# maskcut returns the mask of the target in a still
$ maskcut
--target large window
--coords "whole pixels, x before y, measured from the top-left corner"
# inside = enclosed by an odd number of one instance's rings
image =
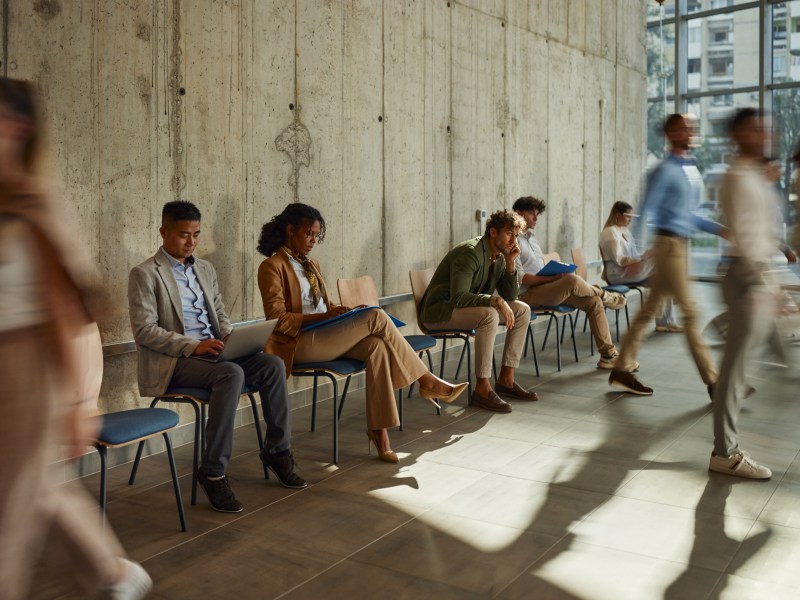
[[[667,0],[662,7],[654,0],[647,0],[648,112],[648,166],[652,165],[665,155],[665,147],[660,127],[665,115],[673,112],[690,113],[695,116],[697,133],[692,150],[698,172],[693,173],[698,213],[708,216],[716,215],[719,186],[732,152],[726,130],[728,119],[735,110],[747,106],[763,108],[773,115],[773,146],[771,155],[780,161],[783,169],[779,186],[783,195],[782,213],[787,226],[792,225],[798,200],[791,194],[791,170],[787,157],[800,135],[800,0]],[[715,268],[719,252],[718,239],[700,235],[693,243],[692,272],[697,275],[706,275]]]

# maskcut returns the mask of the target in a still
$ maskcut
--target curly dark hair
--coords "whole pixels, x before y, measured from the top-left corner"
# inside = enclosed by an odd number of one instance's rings
[[[495,229],[498,233],[503,229],[507,227],[524,231],[527,225],[520,215],[513,211],[509,210],[501,210],[492,213],[486,223],[485,230],[485,235],[490,236],[489,229]]]
[[[257,247],[258,252],[267,257],[271,256],[286,242],[286,227],[291,224],[296,228],[306,223],[320,222],[320,231],[318,242],[322,242],[325,236],[326,228],[325,220],[317,209],[302,203],[291,203],[279,214],[274,216],[271,220],[263,225]]]
[[[520,197],[513,203],[512,209],[517,212],[523,212],[531,210],[536,210],[540,215],[546,210],[546,205],[544,201],[538,198],[531,196],[527,197]]]

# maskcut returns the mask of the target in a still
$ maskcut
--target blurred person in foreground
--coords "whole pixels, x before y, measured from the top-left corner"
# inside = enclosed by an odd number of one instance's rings
[[[75,246],[36,169],[40,153],[40,131],[30,84],[0,77],[0,331],[0,404],[4,413],[0,426],[0,597],[11,600],[27,597],[33,570],[43,553],[49,561],[58,565],[68,579],[88,593],[115,600],[145,598],[153,583],[142,567],[124,558],[124,552],[109,528],[103,529],[95,504],[80,488],[57,484],[59,477],[51,465],[62,456],[61,444],[66,442],[70,458],[77,458],[96,433],[97,420],[93,418],[102,371],[102,356],[95,322],[102,293],[88,282],[89,265]]]
[[[641,223],[646,222],[647,215],[652,213],[655,230],[652,253],[655,266],[649,295],[622,342],[617,360],[609,377],[609,386],[639,395],[652,395],[654,390],[641,382],[633,373],[638,364],[636,359],[650,322],[659,314],[664,300],[672,297],[681,309],[687,341],[699,373],[711,398],[717,374],[710,352],[697,327],[697,313],[690,290],[687,264],[689,239],[696,229],[717,235],[725,235],[725,228],[717,223],[701,218],[692,212],[693,189],[685,168],[692,164],[688,154],[692,132],[691,124],[683,114],[671,114],[665,121],[663,130],[670,147],[670,153],[648,177],[644,197],[640,206]]]
[[[769,266],[778,243],[774,215],[779,198],[764,168],[764,155],[769,139],[769,129],[762,112],[752,107],[738,110],[729,123],[729,132],[738,152],[724,178],[721,191],[722,215],[729,229],[728,266],[722,285],[723,295],[728,308],[730,322],[718,380],[713,397],[714,446],[708,470],[746,478],[767,479],[771,477],[770,469],[756,463],[738,445],[737,422],[742,400],[746,393],[745,368],[749,352],[765,339],[774,328],[776,287],[769,279]]]
[[[617,201],[613,205],[600,236],[599,242],[603,264],[603,277],[610,285],[623,284],[636,284],[649,285],[648,281],[656,268],[651,250],[640,253],[630,229],[631,220],[636,216],[631,205],[623,201]],[[661,314],[656,318],[656,332],[679,333],[685,331],[676,321],[673,298],[665,298]]]

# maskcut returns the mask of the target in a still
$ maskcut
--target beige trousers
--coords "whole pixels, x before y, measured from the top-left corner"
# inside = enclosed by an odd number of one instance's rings
[[[590,327],[601,355],[609,357],[615,355],[616,351],[610,335],[609,326],[602,300],[603,291],[599,288],[591,285],[582,278],[574,274],[567,274],[558,279],[551,282],[531,287],[524,293],[520,295],[520,299],[532,306],[553,306],[561,304],[565,304],[583,311],[587,314]]]
[[[427,368],[403,337],[383,310],[368,310],[335,325],[300,333],[294,357],[295,362],[311,362],[333,360],[344,356],[366,362],[366,402],[367,424],[370,429],[384,429],[398,426],[400,422],[394,397],[394,390],[405,387],[416,381],[427,372]]]
[[[424,323],[425,327],[433,330],[438,329],[476,329],[475,346],[475,363],[476,377],[487,379],[492,376],[492,360],[495,340],[500,324],[504,324],[504,320],[496,309],[492,307],[469,307],[453,309],[450,321],[436,323]],[[502,365],[516,369],[519,365],[528,325],[530,321],[530,307],[523,302],[511,300],[508,304],[514,315],[514,327],[507,332],[503,352]]]
[[[112,580],[117,574],[117,559],[125,554],[109,528],[102,529],[96,503],[77,485],[56,484],[61,477],[51,463],[58,457],[57,441],[63,434],[58,401],[59,394],[52,370],[47,368],[54,360],[47,351],[51,342],[44,326],[21,329],[0,335],[0,401],[3,417],[0,421],[0,596],[6,600],[16,600],[27,596],[32,571],[42,554],[46,554],[49,563],[60,568],[67,578],[74,581],[89,592]]]
[[[618,369],[629,372],[633,370],[640,346],[653,319],[660,314],[663,301],[668,298],[673,298],[683,313],[685,331],[691,352],[703,381],[707,386],[717,381],[717,373],[708,348],[698,331],[697,322],[697,314],[690,294],[687,264],[687,240],[680,238],[655,235],[653,249],[656,268],[651,280],[650,293],[623,340],[617,361]]]

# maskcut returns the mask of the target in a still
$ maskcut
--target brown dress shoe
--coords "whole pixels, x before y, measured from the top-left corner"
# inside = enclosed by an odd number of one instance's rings
[[[512,412],[512,406],[500,398],[495,391],[491,391],[487,397],[481,396],[476,389],[473,393],[471,398],[472,404],[484,409],[495,412],[508,413]]]
[[[539,399],[537,393],[528,391],[515,382],[512,388],[509,388],[498,383],[494,386],[497,393],[506,396],[522,400],[536,401]]]

